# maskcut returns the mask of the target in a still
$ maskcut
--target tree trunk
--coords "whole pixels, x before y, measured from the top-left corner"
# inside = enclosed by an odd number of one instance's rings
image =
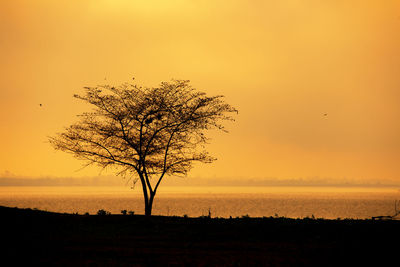
[[[150,193],[150,197],[148,201],[145,206],[145,215],[147,216],[151,216],[152,210],[153,201],[155,196],[155,193]]]
[[[151,216],[152,209],[152,205],[150,203],[146,203],[145,208],[145,216]]]
[[[151,192],[149,192],[150,194],[150,199],[149,199],[147,187],[145,180],[143,176],[140,172],[138,172],[142,186],[143,194],[144,198],[145,210],[145,216],[151,216],[152,208],[152,204],[153,200],[152,200],[154,197]]]

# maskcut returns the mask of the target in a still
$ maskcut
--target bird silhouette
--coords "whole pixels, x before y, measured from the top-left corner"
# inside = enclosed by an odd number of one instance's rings
[[[42,107],[42,104],[39,104],[40,107]]]

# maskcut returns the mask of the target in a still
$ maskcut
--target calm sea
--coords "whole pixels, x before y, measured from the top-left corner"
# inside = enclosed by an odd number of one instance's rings
[[[334,219],[339,218],[369,218],[373,216],[392,215],[395,211],[395,200],[400,200],[400,190],[395,188],[336,188],[296,187],[164,187],[159,190],[154,203],[153,214],[158,215],[171,215],[196,217],[206,215],[210,212],[212,217],[234,217],[248,215],[252,217],[275,216],[282,216],[294,218],[300,218],[309,217]],[[107,210],[114,214],[120,214],[121,210],[133,211],[137,214],[144,214],[143,199],[139,188],[132,189],[128,187],[0,187],[0,205],[11,207],[28,208],[59,212],[83,214],[87,212],[94,214],[101,209]]]

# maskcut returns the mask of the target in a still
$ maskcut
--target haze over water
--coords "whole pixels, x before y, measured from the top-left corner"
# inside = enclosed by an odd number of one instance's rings
[[[363,188],[301,187],[194,187],[182,186],[178,187],[166,186],[160,190],[155,200],[153,215],[182,216],[186,214],[191,217],[206,216],[210,210],[212,217],[236,217],[246,215],[257,217],[281,216],[295,218],[313,217],[330,219],[343,218],[369,218],[373,216],[390,215],[394,214],[394,201],[400,199],[400,190],[395,188]],[[24,208],[35,208],[50,211],[83,214],[87,212],[94,214],[101,209],[107,210],[114,214],[120,214],[122,210],[131,210],[138,214],[143,214],[143,197],[139,188],[131,189],[127,186],[123,187],[7,187],[0,187],[0,205],[4,206]]]

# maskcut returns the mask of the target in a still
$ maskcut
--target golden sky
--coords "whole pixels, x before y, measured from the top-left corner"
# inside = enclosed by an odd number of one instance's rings
[[[99,169],[87,169],[77,172],[82,163],[62,152],[55,152],[47,142],[47,138],[72,123],[87,106],[72,97],[84,87],[100,84],[118,84],[136,78],[137,83],[154,87],[160,82],[174,78],[191,80],[193,86],[210,94],[224,94],[228,102],[240,110],[236,123],[228,124],[229,134],[212,134],[213,140],[209,149],[219,160],[210,165],[197,165],[190,176],[217,177],[275,177],[280,179],[322,177],[360,181],[400,181],[400,0],[342,0],[328,1],[306,0],[173,0],[158,1],[108,0],[1,0],[0,5],[0,174],[7,172],[23,176],[74,176],[97,175]]]

